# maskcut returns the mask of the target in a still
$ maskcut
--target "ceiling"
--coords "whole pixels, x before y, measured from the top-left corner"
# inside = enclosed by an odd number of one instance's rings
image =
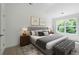
[[[28,4],[30,3],[26,3],[22,4],[16,4],[22,7],[23,7],[24,5],[26,10],[24,11],[28,10],[26,11],[37,15],[39,14],[39,16],[40,16],[48,18],[53,18],[60,17],[73,14],[78,13],[79,13],[79,3],[34,3]],[[15,5],[15,4],[14,3],[14,5]],[[22,8],[21,7],[21,9],[22,9]]]
[[[78,13],[79,13],[79,3],[32,3],[32,5],[27,6],[32,9],[33,11],[33,9],[38,13],[43,16],[50,18],[52,18],[64,16],[73,14]]]

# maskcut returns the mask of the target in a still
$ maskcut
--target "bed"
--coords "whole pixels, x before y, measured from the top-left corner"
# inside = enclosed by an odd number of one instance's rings
[[[57,34],[59,33],[51,34],[50,35],[45,32],[48,32],[48,28],[46,27],[30,27],[28,28],[32,33],[30,34],[32,34],[31,37],[30,41],[31,41],[32,44],[36,47],[42,52],[47,55],[50,55],[54,53],[53,48],[56,44],[66,39],[68,39],[68,37],[63,35]],[[44,33],[40,33],[43,35],[36,35],[38,34],[36,34],[31,31],[39,31],[40,32],[41,31],[46,33],[46,35],[44,35],[42,34]]]

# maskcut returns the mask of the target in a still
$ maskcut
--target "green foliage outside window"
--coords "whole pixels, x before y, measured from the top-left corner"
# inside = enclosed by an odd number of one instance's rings
[[[67,20],[66,21],[64,20],[60,20],[56,22],[57,28],[58,31],[61,32],[72,33],[76,33],[76,23],[75,19],[71,19]]]
[[[69,33],[76,33],[76,27],[66,27],[66,32]]]

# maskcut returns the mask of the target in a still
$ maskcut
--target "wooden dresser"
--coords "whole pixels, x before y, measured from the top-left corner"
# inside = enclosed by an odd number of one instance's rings
[[[21,35],[23,36],[20,36],[20,46],[24,46],[30,44],[30,36],[25,35]]]

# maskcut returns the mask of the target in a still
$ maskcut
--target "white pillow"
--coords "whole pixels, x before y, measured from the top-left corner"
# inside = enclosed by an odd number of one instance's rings
[[[34,34],[35,36],[35,31],[31,31],[33,36]]]
[[[49,35],[50,34],[46,31],[45,33],[44,31],[45,36]]]

